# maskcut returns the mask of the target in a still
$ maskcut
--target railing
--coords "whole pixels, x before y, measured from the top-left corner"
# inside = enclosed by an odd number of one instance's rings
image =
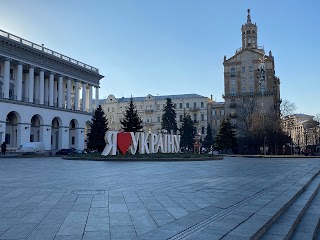
[[[153,111],[153,109],[145,109],[145,112],[148,113],[152,113]]]
[[[71,58],[59,53],[44,47],[43,45],[41,46],[32,42],[19,37],[5,31],[1,30],[0,31],[0,36],[3,37],[7,38],[14,41],[18,42],[27,46],[33,48],[37,50],[61,59],[89,70],[99,73],[99,71],[98,69],[86,64]]]
[[[264,46],[257,46],[257,49],[261,49],[264,50]],[[243,48],[241,47],[237,49],[236,52],[236,53],[240,52]]]

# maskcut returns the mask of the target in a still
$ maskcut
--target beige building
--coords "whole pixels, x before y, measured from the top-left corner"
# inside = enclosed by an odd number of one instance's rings
[[[208,116],[207,109],[209,98],[196,94],[186,94],[162,96],[154,96],[149,94],[145,97],[133,97],[133,101],[142,120],[143,121],[144,131],[148,131],[157,132],[161,130],[161,122],[164,108],[166,104],[166,99],[170,98],[174,105],[177,116],[176,117],[178,128],[181,126],[184,113],[189,114],[194,122],[195,127],[197,132],[204,136],[205,136],[208,122],[207,117]],[[121,130],[121,125],[120,121],[124,119],[124,114],[130,100],[130,98],[117,98],[113,95],[109,95],[107,99],[100,99],[100,104],[105,113],[109,122],[108,129]]]
[[[210,124],[212,129],[213,135],[214,138],[217,134],[219,130],[221,122],[222,122],[225,117],[225,104],[224,102],[220,102],[210,101],[208,104],[208,121]]]
[[[315,116],[303,114],[292,114],[294,115],[287,116],[283,118],[283,129],[292,139],[293,146],[297,147],[296,148],[304,150],[308,146],[313,146],[317,147],[317,152],[320,152],[320,127],[319,122],[313,120]]]
[[[263,47],[258,46],[258,37],[257,33],[258,29],[256,24],[251,22],[250,10],[248,10],[247,21],[241,28],[242,38],[242,47],[236,50],[236,54],[229,58],[224,57],[224,93],[223,97],[225,100],[225,115],[230,117],[232,124],[236,127],[238,135],[241,135],[242,128],[244,124],[242,121],[247,114],[257,111],[260,111],[264,114],[275,114],[279,115],[280,111],[280,81],[275,75],[275,69],[274,58],[270,50],[267,56]],[[258,70],[263,69],[263,71]]]

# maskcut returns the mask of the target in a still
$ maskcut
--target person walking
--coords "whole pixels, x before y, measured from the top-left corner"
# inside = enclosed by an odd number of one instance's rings
[[[4,141],[1,145],[1,155],[4,156],[5,156],[6,148],[6,144]]]

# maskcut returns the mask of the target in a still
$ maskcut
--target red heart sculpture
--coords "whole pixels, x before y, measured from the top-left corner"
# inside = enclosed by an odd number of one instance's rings
[[[130,146],[132,141],[132,138],[130,133],[128,132],[121,132],[117,134],[117,146],[119,150],[122,154],[125,154]]]

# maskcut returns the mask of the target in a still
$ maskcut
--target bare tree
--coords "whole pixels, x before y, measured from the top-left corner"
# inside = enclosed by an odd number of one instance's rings
[[[288,100],[283,100],[280,106],[280,110],[282,118],[283,117],[288,116],[293,114],[296,109],[296,105]]]

